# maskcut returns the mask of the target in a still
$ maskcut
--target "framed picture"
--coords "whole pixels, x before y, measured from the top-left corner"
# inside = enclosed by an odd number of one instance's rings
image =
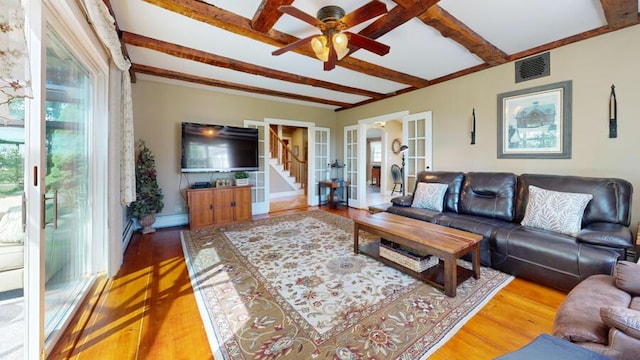
[[[497,101],[498,108],[497,149],[497,158],[542,158],[565,159],[571,158],[571,115],[572,81],[562,82],[499,94]]]
[[[293,153],[297,158],[299,155],[299,147],[298,145],[294,145],[293,148]]]

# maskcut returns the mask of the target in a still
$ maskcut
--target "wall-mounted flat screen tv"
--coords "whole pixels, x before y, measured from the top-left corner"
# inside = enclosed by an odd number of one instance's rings
[[[255,171],[259,170],[258,157],[258,130],[253,128],[245,128],[221,125],[192,123],[188,122],[182,122],[182,147],[181,172],[217,172],[240,171]]]

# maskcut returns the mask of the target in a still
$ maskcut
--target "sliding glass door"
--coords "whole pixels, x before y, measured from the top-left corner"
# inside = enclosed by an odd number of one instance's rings
[[[46,91],[45,114],[45,137],[44,146],[46,165],[44,205],[45,264],[45,337],[49,337],[61,328],[70,311],[87,286],[92,274],[89,264],[90,254],[90,232],[91,220],[89,207],[91,202],[89,188],[90,173],[89,158],[90,122],[92,107],[92,83],[89,71],[72,52],[67,43],[49,26],[46,30]]]

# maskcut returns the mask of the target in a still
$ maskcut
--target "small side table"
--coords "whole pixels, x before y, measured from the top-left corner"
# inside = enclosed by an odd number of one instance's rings
[[[349,201],[349,182],[340,180],[327,180],[323,181],[320,181],[318,185],[318,206],[324,205],[321,200],[322,188],[329,188],[330,194],[327,202],[331,208],[335,208],[339,203],[345,202],[347,207],[349,206],[348,199]],[[337,189],[341,189],[345,199],[340,201],[335,201],[335,194]]]

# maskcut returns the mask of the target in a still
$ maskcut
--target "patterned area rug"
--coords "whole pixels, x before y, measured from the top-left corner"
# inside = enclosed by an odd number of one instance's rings
[[[350,219],[318,210],[229,226],[182,232],[182,242],[200,309],[216,359],[424,359],[452,335],[501,288],[511,280],[511,276],[483,266],[480,279],[469,279],[457,288],[457,298],[449,298],[436,289],[364,255],[353,254],[353,223]],[[378,240],[363,231],[360,242]],[[468,263],[461,261],[461,265],[471,267]]]

